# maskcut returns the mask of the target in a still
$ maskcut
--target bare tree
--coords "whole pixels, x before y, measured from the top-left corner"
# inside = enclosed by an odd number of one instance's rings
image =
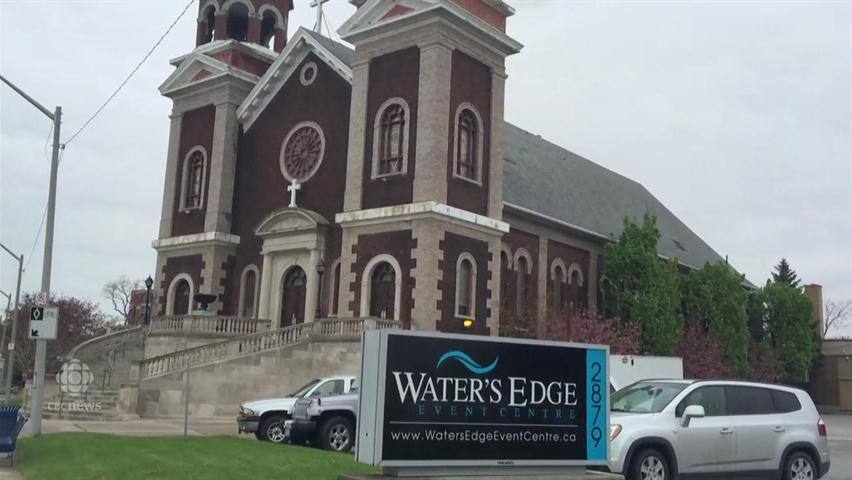
[[[849,324],[852,319],[852,299],[843,301],[835,301],[829,300],[825,302],[824,309],[824,337],[831,329],[836,333],[840,333],[838,331]]]
[[[142,282],[139,280],[131,280],[126,276],[122,275],[117,279],[105,284],[102,291],[104,297],[111,301],[114,311],[123,319],[125,327],[126,326],[133,308],[131,297],[133,291],[142,288]]]

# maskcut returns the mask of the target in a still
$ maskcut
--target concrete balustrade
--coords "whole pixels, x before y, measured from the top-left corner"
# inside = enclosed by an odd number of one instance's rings
[[[244,318],[233,316],[180,315],[178,316],[166,316],[155,319],[151,326],[151,335],[188,336],[232,337],[269,331],[272,321],[263,319]]]

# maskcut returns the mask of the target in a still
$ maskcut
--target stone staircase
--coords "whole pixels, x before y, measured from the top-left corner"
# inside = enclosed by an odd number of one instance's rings
[[[144,360],[144,340],[145,332],[142,325],[114,332],[83,342],[66,355],[66,360],[77,359],[88,366],[93,375],[93,386],[101,390],[117,389],[130,379],[132,362]]]

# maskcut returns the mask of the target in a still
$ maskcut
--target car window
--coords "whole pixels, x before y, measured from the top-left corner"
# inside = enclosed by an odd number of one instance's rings
[[[771,392],[776,414],[777,413],[787,413],[801,410],[802,407],[798,399],[795,394],[778,390],[772,390]]]
[[[741,386],[726,386],[727,409],[730,415],[743,415],[770,414],[775,412],[771,391],[765,388]]]
[[[304,396],[321,381],[318,379],[314,379],[309,382],[298,389],[294,392],[288,396],[300,398]]]
[[[676,416],[681,417],[687,406],[698,405],[704,408],[706,416],[722,416],[727,415],[725,389],[723,386],[707,386],[700,387],[690,393],[681,401],[676,409]]]
[[[612,395],[612,404],[611,411],[616,412],[649,413],[656,413],[663,410],[687,385],[682,383],[654,382],[639,382],[618,391]]]
[[[317,387],[309,396],[314,397],[329,395],[340,394],[344,393],[344,379],[337,379],[335,380],[331,380],[324,382]]]

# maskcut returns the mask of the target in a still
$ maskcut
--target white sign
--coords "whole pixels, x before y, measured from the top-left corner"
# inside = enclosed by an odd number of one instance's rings
[[[38,292],[35,296],[35,304],[41,307],[43,307],[47,305],[48,301],[48,297],[47,293],[43,292]]]
[[[59,317],[59,312],[57,307],[30,307],[30,322],[28,331],[30,339],[36,339],[51,340],[56,339],[57,333],[57,328]]]

